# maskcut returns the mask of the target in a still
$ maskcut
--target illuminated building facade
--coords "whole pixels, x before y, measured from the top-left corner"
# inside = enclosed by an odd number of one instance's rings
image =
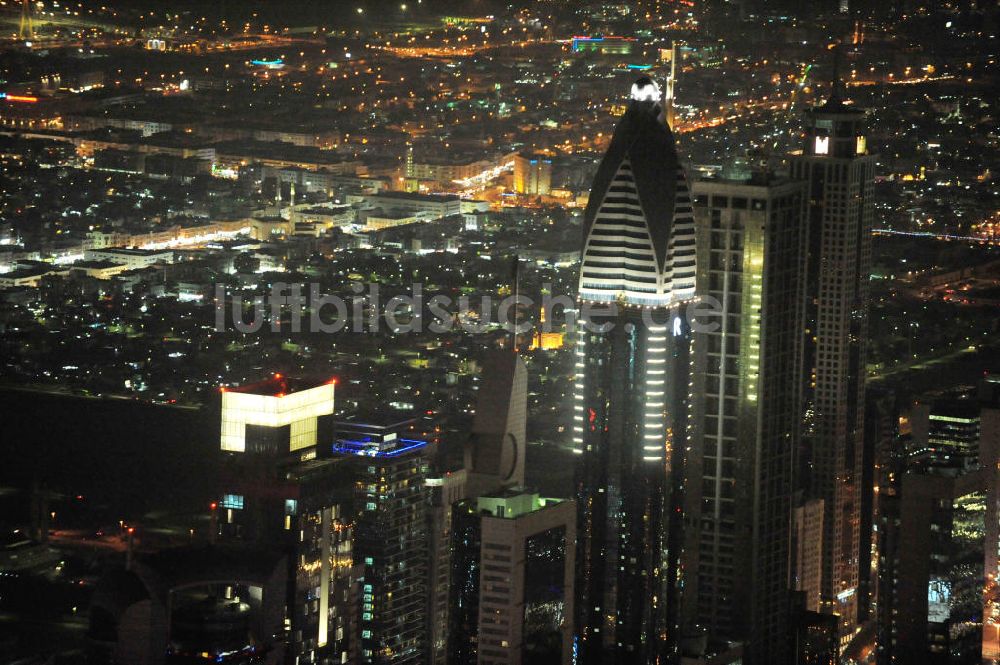
[[[874,180],[875,156],[867,152],[866,113],[846,104],[835,93],[827,102],[806,112],[805,142],[802,151],[790,157],[791,178],[807,182],[809,238],[805,363],[809,373],[806,392],[806,423],[803,448],[809,475],[806,485],[810,496],[824,500],[822,611],[840,615],[845,642],[857,628],[861,536],[862,471],[869,284],[871,263],[871,232],[874,213]]]
[[[902,477],[896,550],[889,553],[896,561],[892,583],[887,585],[887,595],[879,600],[891,607],[886,641],[879,644],[879,658],[882,663],[918,663],[930,665],[972,665],[980,663],[982,650],[986,546],[989,517],[996,519],[996,511],[988,509],[987,498],[992,469],[956,470],[952,473],[928,467],[911,470]]]
[[[685,177],[660,105],[661,91],[646,77],[632,87],[632,99],[619,122],[595,178],[585,215],[583,256],[578,300],[581,310],[576,347],[573,444],[578,460],[575,497],[578,505],[575,645],[578,663],[655,662],[676,652],[677,624],[675,592],[680,543],[679,462],[686,443],[689,329],[681,314],[682,305],[693,297],[695,284],[695,240],[690,198]]]
[[[819,613],[822,577],[822,552],[823,520],[824,512],[822,499],[811,499],[795,507],[793,520],[794,536],[793,540],[794,552],[794,590],[801,593],[803,610],[810,612]]]
[[[383,418],[344,420],[336,423],[332,454],[348,461],[354,472],[356,505],[354,559],[360,568],[360,593],[358,662],[399,665],[427,663],[428,489],[425,484],[427,465],[427,441],[414,438],[418,423],[411,419],[396,420]]]
[[[225,452],[285,453],[311,449],[314,454],[319,438],[319,419],[333,413],[334,383],[308,386],[300,385],[298,381],[276,375],[273,380],[249,386],[224,390],[222,394],[222,421],[221,448]]]
[[[790,549],[795,463],[801,420],[802,333],[803,327],[807,228],[804,222],[806,200],[804,183],[776,179],[766,173],[756,173],[747,178],[700,180],[692,184],[697,233],[698,294],[717,307],[694,335],[691,441],[685,472],[684,624],[706,628],[710,641],[742,641],[746,664],[789,663]]]
[[[552,159],[544,155],[534,154],[517,154],[514,159],[514,192],[530,196],[545,196],[550,195],[552,175]]]
[[[545,663],[569,665],[573,660],[571,620],[572,616],[574,573],[575,508],[572,501],[542,498],[538,494],[518,489],[508,489],[460,502],[453,508],[452,573],[454,582],[450,596],[449,662],[518,665],[522,663]]]
[[[223,389],[221,448],[226,453],[220,498],[212,507],[213,526],[223,543],[273,548],[286,554],[289,570],[285,633],[289,659],[302,664],[331,659],[341,663],[356,657],[355,624],[356,580],[359,574],[353,563],[354,484],[351,467],[340,459],[318,458],[318,444],[331,440],[335,384],[278,376],[246,386]]]
[[[927,459],[928,463],[950,467],[973,468],[979,464],[980,414],[980,406],[973,399],[946,402],[922,403],[914,407],[911,419],[914,444],[919,448],[912,453]]]

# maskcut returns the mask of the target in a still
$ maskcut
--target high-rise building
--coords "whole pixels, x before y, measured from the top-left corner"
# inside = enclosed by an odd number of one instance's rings
[[[212,506],[213,534],[225,544],[272,548],[284,553],[288,562],[287,646],[290,659],[305,664],[327,659],[349,660],[355,657],[355,586],[358,573],[353,564],[354,487],[351,469],[340,460],[326,458],[317,451],[329,445],[334,404],[334,383],[278,376],[257,383],[222,389],[221,448],[226,453],[220,499]]]
[[[515,353],[501,349],[485,359],[471,435],[464,448],[464,466],[468,473],[471,492],[492,491],[501,486],[524,486],[527,401],[527,371],[524,361]]]
[[[426,479],[429,497],[428,518],[428,581],[428,620],[429,662],[436,665],[445,665],[448,661],[449,617],[449,595],[452,583],[452,526],[454,505],[466,497],[467,475],[465,468],[447,472],[434,474]]]
[[[857,628],[859,573],[861,488],[864,429],[864,400],[872,223],[874,212],[874,171],[876,158],[867,150],[866,112],[846,103],[835,92],[824,104],[806,111],[804,148],[790,158],[791,177],[807,184],[809,236],[807,303],[806,365],[808,372],[804,443],[809,494],[824,501],[823,575],[821,600],[823,611],[840,615],[845,643]]]
[[[334,423],[335,434],[332,453],[349,459],[354,471],[356,498],[354,561],[361,567],[358,662],[382,665],[415,665],[427,661],[427,578],[428,568],[426,458],[427,440],[414,438],[421,431],[415,419],[395,417],[391,413],[367,418],[358,417]]]
[[[514,157],[514,192],[530,196],[546,196],[551,192],[552,169],[552,161],[549,156],[538,154],[518,154]]]
[[[454,510],[453,554],[452,567],[454,583],[451,594],[450,662],[517,665],[532,663],[570,664],[573,660],[572,637],[572,615],[574,575],[575,508],[572,501],[542,498],[537,493],[511,488],[458,503]]]
[[[690,449],[685,467],[684,625],[706,629],[710,640],[743,642],[745,663],[788,663],[791,595],[790,546],[793,515],[794,475],[802,412],[802,338],[808,228],[805,222],[806,186],[759,171],[734,177],[698,180],[692,184],[697,240],[697,294],[713,306],[713,313],[700,322],[694,337]]]
[[[979,465],[980,405],[973,399],[955,400],[926,400],[914,406],[911,418],[914,449],[912,454],[925,460],[929,464],[948,467],[971,468]]]
[[[484,362],[471,434],[464,447],[462,468],[439,473],[427,479],[430,497],[429,520],[430,581],[429,614],[430,659],[432,663],[446,663],[449,634],[449,595],[452,582],[452,516],[454,505],[459,501],[501,491],[505,488],[523,486],[524,482],[527,397],[527,371],[524,361],[515,353],[502,348],[489,355]]]
[[[796,506],[793,518],[793,531],[794,556],[792,560],[794,573],[794,590],[800,593],[802,609],[809,612],[818,612],[820,607],[822,572],[823,499],[811,499]]]
[[[918,663],[932,665],[975,665],[981,662],[984,598],[987,520],[997,514],[987,506],[991,468],[954,469],[947,473],[941,467],[926,466],[912,469],[902,476],[895,552],[888,553],[896,561],[886,597],[879,600],[891,607],[885,642],[880,645],[880,663]]]
[[[914,663],[962,665],[993,657],[996,650],[996,568],[998,556],[997,495],[998,411],[990,399],[978,401],[968,394],[962,398],[952,395],[924,399],[912,409],[912,440],[907,457],[895,465],[902,470],[892,475],[890,485],[880,489],[877,651],[877,662],[884,665]]]
[[[694,297],[695,275],[694,226],[686,177],[676,154],[673,136],[665,122],[659,88],[647,77],[633,84],[629,105],[618,123],[595,178],[584,217],[584,226],[574,396],[573,446],[578,458],[575,498],[578,506],[575,643],[578,663],[657,662],[676,655],[678,626],[676,594],[680,546],[680,463],[686,442],[690,331],[680,309]]]

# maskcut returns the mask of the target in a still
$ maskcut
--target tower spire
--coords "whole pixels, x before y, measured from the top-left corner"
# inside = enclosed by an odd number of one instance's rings
[[[675,123],[675,110],[674,105],[676,76],[677,70],[677,42],[673,41],[669,50],[670,67],[667,75],[665,91],[664,106],[664,111],[665,119],[669,128],[673,131]]]
[[[22,0],[21,5],[21,10],[19,26],[19,37],[23,40],[28,40],[32,39],[34,35],[32,9],[31,4],[31,0]]]
[[[830,100],[837,102],[843,101],[845,96],[843,83],[840,71],[841,63],[841,41],[837,40],[832,46],[833,54],[833,69],[831,79],[831,85]]]

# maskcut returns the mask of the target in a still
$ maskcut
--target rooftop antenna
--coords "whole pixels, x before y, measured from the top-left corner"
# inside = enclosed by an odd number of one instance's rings
[[[517,339],[517,331],[519,323],[519,308],[518,304],[519,296],[519,285],[520,269],[519,250],[514,254],[513,265],[513,273],[514,319],[510,334],[510,345],[514,354],[518,354]]]
[[[666,81],[664,103],[664,109],[666,122],[669,128],[673,131],[675,122],[674,95],[674,89],[676,78],[677,44],[674,40],[668,52],[670,66]]]
[[[843,90],[843,86],[840,74],[841,58],[841,42],[838,40],[831,45],[834,55],[833,70],[831,80],[831,92],[830,97],[831,101],[842,101],[844,96],[842,94]]]

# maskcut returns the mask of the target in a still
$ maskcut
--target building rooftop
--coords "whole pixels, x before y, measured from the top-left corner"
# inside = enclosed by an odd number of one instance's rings
[[[72,268],[93,269],[102,269],[118,267],[122,266],[122,264],[107,260],[78,260],[71,265]]]
[[[501,491],[479,497],[476,506],[479,513],[507,519],[513,519],[564,502],[564,500],[540,497],[539,493],[521,488],[508,488]]]
[[[323,379],[291,377],[278,373],[271,377],[258,382],[234,387],[223,387],[221,391],[226,392],[276,397],[283,397],[287,395],[334,383],[335,379]]]
[[[415,201],[438,202],[458,201],[461,197],[451,194],[424,194],[416,192],[402,192],[395,191],[391,192],[380,192],[373,197],[384,198],[402,199]]]
[[[174,250],[162,249],[146,249],[123,247],[107,247],[109,248],[104,248],[89,250],[96,252],[108,252],[125,255],[138,256],[154,256],[172,252]]]

